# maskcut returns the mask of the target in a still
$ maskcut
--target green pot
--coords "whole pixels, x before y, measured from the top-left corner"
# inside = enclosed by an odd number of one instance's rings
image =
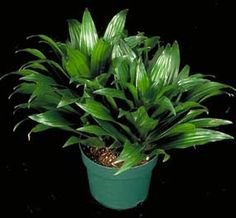
[[[146,199],[148,194],[152,173],[152,171],[155,166],[157,162],[157,157],[146,163],[142,165],[134,167],[118,175],[114,175],[117,171],[117,169],[103,166],[96,163],[87,157],[82,150],[82,158],[83,162],[87,169],[90,191],[95,200],[96,200],[105,207],[113,209],[122,210],[131,208],[135,207]]]

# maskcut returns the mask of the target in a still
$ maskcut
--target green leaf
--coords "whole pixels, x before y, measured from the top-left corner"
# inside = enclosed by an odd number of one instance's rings
[[[178,80],[180,80],[185,79],[189,77],[190,67],[187,65],[185,66],[184,67],[180,72],[178,76]]]
[[[90,146],[100,148],[105,146],[105,144],[100,138],[96,137],[89,137],[86,139],[80,140],[79,143],[84,145],[86,146]]]
[[[125,114],[126,118],[134,125],[141,135],[141,137],[145,137],[146,135],[147,134],[157,126],[158,122],[158,120],[153,120],[155,119],[150,118],[144,106],[140,106],[136,111]]]
[[[156,46],[159,45],[160,41],[160,37],[158,36],[152,36],[154,37],[147,38],[144,42],[145,47],[146,47],[150,50]]]
[[[48,72],[48,70],[43,64],[38,62],[38,60],[34,61],[31,61],[25,64],[20,68],[23,69],[35,69],[39,70],[38,69],[43,71]]]
[[[220,119],[214,118],[199,118],[201,119],[196,119],[189,121],[189,123],[194,124],[196,127],[201,128],[217,127],[223,125],[227,125],[232,124],[232,121]]]
[[[56,111],[47,111],[47,112],[31,115],[30,114],[29,118],[37,122],[50,127],[62,128],[63,129],[71,130],[71,128],[69,126],[72,124],[66,120],[62,115],[62,114]]]
[[[117,89],[111,88],[105,88],[101,89],[94,91],[95,94],[104,95],[104,96],[113,97],[125,100],[127,100],[127,99],[124,93],[121,91]]]
[[[143,34],[137,34],[139,35],[131,36],[127,37],[124,39],[128,46],[133,49],[138,46],[139,46],[143,43],[146,38],[147,40],[147,37],[142,35]]]
[[[46,57],[42,52],[37,49],[33,48],[24,48],[26,49],[22,49],[15,52],[16,53],[22,52],[26,52],[31,54],[36,57],[40,59],[46,59]]]
[[[73,136],[71,136],[65,143],[63,146],[63,148],[70,146],[70,145],[79,144],[79,142],[82,140],[80,138]]]
[[[69,21],[68,19],[69,32],[70,40],[72,48],[77,49],[79,48],[80,36],[81,28],[81,24],[78,20],[74,19],[70,19]]]
[[[32,128],[28,135],[28,139],[30,142],[31,135],[32,133],[36,133],[45,131],[52,128],[52,127],[41,124],[37,124],[36,126]]]
[[[91,115],[95,118],[97,118],[103,120],[110,121],[114,121],[111,115],[109,110],[102,104],[91,99],[87,99],[86,102],[87,103],[76,103],[80,108]]]
[[[175,81],[178,75],[179,67],[180,63],[180,59],[179,48],[177,42],[175,42],[172,46],[168,45],[166,47],[162,52],[156,61],[156,62],[151,71],[151,75],[152,81],[158,82],[159,81],[163,81],[164,85],[169,84],[170,84]]]
[[[137,56],[135,52],[129,47],[125,41],[120,39],[118,42],[118,43],[115,44],[113,48],[112,55],[112,59],[114,59],[118,57],[125,57],[131,61],[132,62]]]
[[[124,83],[128,82],[129,78],[129,69],[130,61],[126,58],[128,57],[118,57],[112,60],[112,66],[115,72],[115,78],[119,83],[122,87],[124,87]]]
[[[105,32],[104,37],[105,40],[110,41],[116,37],[121,35],[123,32],[125,24],[126,18],[126,17],[128,10],[122,10],[112,18],[112,19],[109,23],[107,27]]]
[[[68,73],[71,78],[72,81],[79,81],[80,78],[86,78],[90,77],[90,72],[87,60],[85,56],[78,50],[73,49],[68,47],[67,50],[67,57],[63,59],[63,63],[64,67]]]
[[[159,156],[163,155],[164,157],[162,162],[165,162],[169,160],[170,159],[170,155],[169,154],[164,151],[166,150],[160,149],[155,149],[151,154],[150,156],[155,155]]]
[[[123,143],[128,140],[126,136],[124,136],[121,132],[116,129],[114,125],[108,122],[97,119],[96,120],[96,121],[101,127],[102,128],[108,133],[115,139]]]
[[[97,136],[105,136],[110,135],[100,127],[96,125],[86,125],[88,126],[81,127],[77,129],[79,131],[88,133],[95,134]]]
[[[222,83],[216,82],[208,82],[206,83],[201,85],[196,88],[189,94],[188,99],[189,100],[193,101],[200,102],[204,99],[206,99],[209,95],[209,97],[213,95],[212,94],[213,92],[221,90],[221,89],[230,88],[230,86]],[[219,94],[221,93],[220,91]]]
[[[167,111],[169,111],[175,116],[176,116],[176,112],[173,104],[169,98],[165,96],[161,97],[160,99],[156,100],[156,102],[158,105],[156,110],[152,115],[152,117],[157,117],[161,114]]]
[[[136,89],[137,87],[140,91],[142,95],[145,95],[146,91],[150,88],[150,81],[148,76],[144,65],[140,59],[138,62],[138,64],[136,70]]]
[[[51,38],[45,35],[41,34],[39,35],[35,35],[28,37],[28,39],[34,37],[38,37],[44,41],[42,42],[44,42],[50,46],[55,52],[57,54],[61,56],[63,56],[63,53],[57,43],[58,42],[56,42]]]
[[[193,146],[203,145],[209,143],[209,142],[213,142],[230,139],[233,139],[233,137],[229,135],[218,131],[207,129],[198,128],[197,127],[196,132],[183,134],[175,140],[168,142],[164,145],[160,146],[166,150],[174,148],[180,149],[187,148]]]
[[[60,90],[59,89],[58,94],[62,95],[62,96],[59,103],[58,102],[57,108],[63,107],[76,102],[76,100],[77,102],[79,98],[73,94],[72,93],[69,89],[64,89],[66,90]]]
[[[91,70],[93,75],[96,75],[102,73],[104,69],[106,63],[109,59],[111,54],[112,49],[111,45],[107,42],[101,39],[99,40],[98,40],[91,54]]]
[[[94,22],[89,11],[86,9],[84,12],[82,20],[80,36],[79,41],[80,39],[79,44],[80,50],[86,55],[90,55],[96,43],[97,43],[98,37]]]
[[[134,144],[134,145],[127,142],[124,145],[124,147],[121,153],[115,162],[115,163],[122,162],[124,162],[123,163],[121,167],[115,174],[116,175],[118,175],[123,172],[127,171],[127,170],[141,162],[143,160],[144,156],[141,151],[142,149],[143,148],[136,144]]]
[[[195,125],[190,123],[181,123],[183,124],[179,124],[172,126],[174,127],[170,127],[167,131],[164,132],[166,133],[160,134],[166,137],[168,136],[169,137],[175,136],[183,133],[190,133],[195,131]]]

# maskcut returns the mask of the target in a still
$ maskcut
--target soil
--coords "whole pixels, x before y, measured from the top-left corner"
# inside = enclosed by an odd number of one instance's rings
[[[83,149],[87,156],[94,161],[99,164],[108,167],[118,167],[122,164],[120,162],[119,165],[114,163],[117,157],[118,157],[118,153],[116,153],[110,149],[108,148],[100,148],[88,147],[84,147]]]
[[[95,162],[103,166],[110,167],[114,167],[118,168],[122,166],[123,162],[115,162],[117,158],[119,155],[119,153],[112,150],[108,148],[102,148],[88,147],[84,147],[83,150],[87,156]],[[141,165],[147,163],[149,160],[149,158],[147,158],[143,160],[138,164],[136,165]]]

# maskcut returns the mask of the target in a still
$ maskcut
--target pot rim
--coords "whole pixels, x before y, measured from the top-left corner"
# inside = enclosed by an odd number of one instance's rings
[[[81,153],[82,153],[84,157],[94,164],[94,165],[105,169],[114,170],[118,170],[121,168],[115,167],[110,167],[99,164],[91,159],[91,158],[88,157],[83,150],[81,145],[79,145]],[[149,160],[143,164],[142,164],[135,166],[131,167],[131,169],[136,169],[142,167],[143,167],[149,164],[157,159],[157,155],[156,155]]]

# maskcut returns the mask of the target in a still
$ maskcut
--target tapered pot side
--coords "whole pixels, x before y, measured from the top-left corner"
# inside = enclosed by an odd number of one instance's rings
[[[155,166],[157,162],[157,156],[145,164],[134,167],[116,176],[117,168],[106,167],[98,164],[91,160],[81,149],[82,159],[87,171],[89,183],[90,191],[94,199],[104,206],[113,209],[122,210],[131,208],[136,207],[139,203],[143,202],[147,198],[151,179],[152,175],[152,171]]]

